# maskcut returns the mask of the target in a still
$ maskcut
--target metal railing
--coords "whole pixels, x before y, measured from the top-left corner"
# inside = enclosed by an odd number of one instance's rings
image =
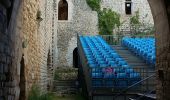
[[[126,69],[118,67],[117,68],[107,67],[107,68],[90,68],[89,73],[89,77],[91,77],[92,84],[92,88],[112,88],[112,92],[117,92],[115,93],[121,92],[121,90],[130,86],[135,83],[140,81],[155,73],[153,70],[149,72],[147,68],[128,68]],[[131,89],[131,92],[135,92],[137,91],[142,92],[147,91],[154,88],[155,82],[154,84],[155,77],[153,77],[152,80],[143,82],[137,86],[133,89]],[[108,68],[113,70],[112,74],[102,71],[104,70]],[[97,74],[92,76],[92,73],[98,73],[102,73],[102,78]],[[124,74],[124,76],[119,76],[118,78],[118,74]],[[128,73],[129,69],[134,70]],[[122,84],[123,82],[123,86]],[[93,69],[93,72],[92,71]]]
[[[116,45],[120,44],[123,37],[122,35],[116,35],[118,36],[114,35],[99,35],[110,45]]]
[[[123,35],[99,35],[110,45],[120,45],[123,37],[127,37],[136,38],[144,38],[155,37],[150,35],[142,36],[137,36],[129,35],[125,35],[121,34]]]
[[[153,74],[145,78],[140,81],[133,84],[127,88],[123,90],[115,96],[114,95],[114,99],[112,100],[114,100],[119,96],[126,93],[126,92],[132,88],[133,88],[138,85],[149,80],[150,79],[155,77],[156,75],[156,73]],[[154,88],[152,89],[150,89],[145,92],[145,93],[150,90],[152,91],[156,89]],[[155,83],[154,85],[156,85]]]
[[[153,94],[151,93],[156,91],[155,90],[151,90],[151,91],[145,93],[137,98],[135,99],[137,100],[141,100],[141,99],[149,94]],[[156,96],[154,97],[155,96],[151,96],[153,97],[151,98],[156,100]]]

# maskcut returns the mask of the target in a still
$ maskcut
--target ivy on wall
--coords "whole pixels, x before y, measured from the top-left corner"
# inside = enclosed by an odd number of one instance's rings
[[[111,35],[113,33],[113,29],[116,28],[118,28],[120,25],[120,16],[117,12],[113,11],[110,9],[105,9],[101,10],[100,5],[100,1],[102,0],[86,0],[88,5],[90,6],[93,11],[97,11],[98,15],[98,19],[99,25],[98,27],[100,32],[99,33],[99,34],[104,35]]]
[[[90,6],[93,11],[98,11],[96,12],[100,11],[100,1],[102,0],[86,0],[88,5]]]

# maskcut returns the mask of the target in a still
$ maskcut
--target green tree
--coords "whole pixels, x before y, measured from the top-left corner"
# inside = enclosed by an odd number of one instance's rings
[[[110,9],[104,9],[104,10],[99,12],[98,14],[99,20],[99,29],[100,33],[98,34],[107,35],[111,35],[113,33],[113,29],[116,28],[118,28],[119,27],[121,23],[120,22],[120,15],[114,11],[113,11]]]

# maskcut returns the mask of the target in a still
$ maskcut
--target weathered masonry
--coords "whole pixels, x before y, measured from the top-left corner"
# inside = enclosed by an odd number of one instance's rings
[[[58,20],[58,8],[60,8],[58,5],[61,0],[0,0],[0,100],[19,100],[23,100],[27,98],[29,90],[30,90],[33,84],[37,84],[42,87],[42,90],[47,91],[47,86],[51,86],[51,81],[53,77],[53,71],[55,67],[72,66],[72,59],[73,51],[76,47],[76,33],[89,34],[95,34],[98,32],[97,25],[97,13],[91,10],[87,5],[85,0],[63,0],[67,1],[68,7],[67,20]],[[158,100],[169,100],[170,82],[170,53],[169,55],[170,47],[169,45],[170,43],[169,39],[170,35],[170,4],[169,0],[148,0],[151,10],[154,22],[156,29],[156,42],[157,48],[156,53],[157,59],[156,63],[157,73],[157,96]],[[125,1],[123,1],[123,5],[125,5]],[[131,13],[133,14],[133,9]]]

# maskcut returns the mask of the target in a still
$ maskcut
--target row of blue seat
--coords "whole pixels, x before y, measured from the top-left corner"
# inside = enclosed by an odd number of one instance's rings
[[[156,56],[155,51],[155,39],[153,38],[136,38],[124,37],[122,40],[122,45],[126,46],[130,50],[138,56],[140,56],[144,61],[145,59],[146,63],[151,64],[153,67],[155,64],[156,58],[155,54]]]
[[[120,66],[124,66],[122,65],[127,63],[121,59],[119,55],[107,44],[104,40],[99,37],[95,37],[91,39],[93,40],[91,41],[87,38],[85,38],[85,42],[83,47],[84,47],[84,51],[88,60],[89,66],[92,67],[98,66],[105,67],[111,66],[114,67],[119,65]],[[94,46],[95,45],[95,44],[99,44],[101,46]],[[92,44],[93,46],[90,46],[88,46]],[[88,44],[85,44],[86,43]]]
[[[118,84],[120,82],[120,85],[122,81],[121,81],[118,80],[123,78],[125,79],[129,79],[130,81],[139,80],[140,80],[140,74],[135,72],[127,63],[124,59],[119,56],[111,46],[106,43],[100,36],[80,36],[80,40],[85,54],[87,59],[87,62],[89,66],[92,70],[91,69],[92,74],[92,78],[96,78],[101,79],[105,78],[113,80],[113,79],[117,81]],[[100,86],[104,85],[102,83],[98,81],[94,81],[93,84],[93,86]],[[108,85],[110,86],[117,86],[114,84],[115,83]],[[127,83],[126,87],[128,85]],[[106,80],[109,81],[111,80]],[[132,83],[134,82],[129,82]]]

